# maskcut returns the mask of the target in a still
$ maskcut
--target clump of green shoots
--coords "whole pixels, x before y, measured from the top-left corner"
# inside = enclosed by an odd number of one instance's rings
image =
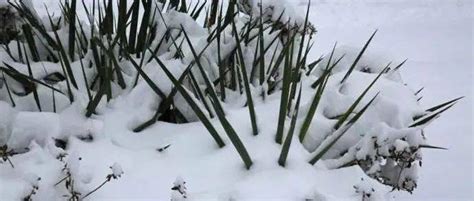
[[[249,1],[229,0],[226,10],[223,3],[213,0],[208,10],[204,1],[195,3],[175,0],[118,0],[117,5],[111,0],[93,0],[89,6],[84,0],[82,5],[90,21],[81,21],[77,12],[78,0],[70,0],[61,5],[62,16],[58,17],[49,14],[46,22],[39,20],[32,10],[21,1],[10,1],[11,6],[20,14],[22,22],[19,36],[13,43],[17,50],[5,46],[6,51],[13,61],[0,64],[1,77],[8,94],[8,101],[15,107],[18,99],[31,94],[38,111],[45,111],[45,104],[52,104],[56,112],[56,97],[65,96],[71,103],[75,101],[76,93],[87,94],[87,105],[84,109],[84,116],[89,117],[99,114],[97,109],[102,101],[114,100],[114,92],[126,93],[136,87],[140,78],[160,99],[154,112],[149,119],[134,126],[133,131],[139,133],[160,121],[176,123],[190,122],[180,110],[183,106],[175,102],[176,95],[180,94],[207,131],[219,149],[227,145],[224,136],[228,138],[241,158],[246,168],[250,169],[254,162],[240,135],[259,135],[263,129],[258,123],[257,102],[264,102],[268,96],[281,92],[277,126],[274,141],[282,146],[277,163],[283,167],[287,164],[292,139],[295,135],[301,143],[305,142],[324,95],[333,70],[345,56],[334,58],[335,45],[329,57],[308,61],[313,42],[312,38],[316,31],[309,21],[309,3],[303,24],[296,24],[290,19],[286,22],[282,22],[284,11],[276,20],[267,15],[267,10],[260,1],[255,9]],[[362,116],[377,98],[377,95],[361,107],[362,101],[379,78],[400,68],[406,61],[391,69],[388,64],[347,109],[336,117],[331,133],[317,148],[308,162],[315,165]],[[249,132],[238,133],[227,117],[225,105],[227,98],[226,93],[229,89],[245,97],[250,126]],[[189,28],[181,24],[172,26],[165,16],[172,12],[185,13],[194,21],[205,16],[203,27],[207,34],[204,39],[207,43],[204,47],[198,46],[192,39]],[[314,95],[303,119],[298,119],[303,92],[302,79],[311,75],[317,67],[324,71],[312,85]],[[66,176],[55,184],[64,183],[69,193],[68,200],[80,200],[95,192],[113,179],[118,179],[121,174],[109,173],[103,183],[82,197],[75,189],[70,170],[65,163],[63,170]],[[426,110],[425,115],[414,118],[412,128],[425,126],[455,104],[460,99],[455,99]],[[154,61],[173,85],[169,93],[143,68]],[[345,84],[355,70],[377,31],[373,32],[338,84]],[[48,61],[59,65],[61,70],[42,77],[34,74],[33,63]],[[165,60],[171,58],[186,65],[181,74],[176,76]],[[38,90],[40,86],[52,91],[52,103],[40,100]],[[0,147],[0,156],[13,167],[10,157],[15,153],[6,146]],[[223,44],[226,40],[236,44],[230,50],[224,49]],[[15,63],[26,65],[26,74],[16,69]],[[23,90],[11,87],[10,79],[20,84]],[[68,29],[66,40],[60,38],[61,29]],[[219,133],[213,120],[222,126],[225,136]],[[217,68],[217,75],[211,75],[208,65]],[[323,59],[328,61],[325,66],[320,65]],[[161,152],[167,149],[168,145],[157,150]],[[417,148],[431,148],[426,145]],[[356,161],[361,167],[363,162]],[[58,156],[61,161],[64,156]]]

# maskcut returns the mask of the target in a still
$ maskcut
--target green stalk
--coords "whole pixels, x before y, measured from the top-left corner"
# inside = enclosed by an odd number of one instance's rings
[[[114,67],[117,77],[119,86],[123,89],[127,88],[126,87],[126,86],[121,70],[120,66],[116,57],[112,49],[113,48],[106,48],[104,44],[98,39],[96,38],[97,43],[105,52],[109,58]]]
[[[135,52],[136,37],[138,32],[137,31],[139,16],[139,14],[140,0],[134,0],[132,6],[132,15],[130,28],[129,33],[129,42],[128,44],[129,52]]]
[[[224,147],[225,145],[224,141],[223,141],[214,127],[206,116],[201,109],[197,104],[192,98],[187,91],[178,80],[176,80],[172,74],[156,55],[152,55],[152,57],[156,60],[160,67],[165,73],[168,78],[172,81],[174,85],[189,105],[192,108],[196,115],[200,120],[209,132],[218,145],[220,147]]]
[[[138,52],[143,51],[144,53],[146,49],[145,44],[145,39],[147,34],[148,28],[151,18],[151,16],[152,0],[145,0],[142,2],[144,5],[144,14],[143,14],[139,32],[138,36],[138,40],[136,46],[136,51]]]
[[[344,126],[336,130],[333,134],[334,135],[338,135],[332,139],[328,139],[326,140],[331,140],[327,144],[323,144],[320,146],[324,146],[320,149],[321,150],[316,152],[315,156],[308,162],[312,165],[313,165],[323,157],[329,150],[332,146],[334,146],[337,141],[352,127],[372,103],[376,98],[378,94],[372,98],[352,119]],[[323,143],[327,141],[322,141],[324,142]],[[319,146],[318,149],[316,150],[319,150]]]
[[[213,88],[212,84],[209,80],[196,52],[188,35],[183,26],[181,28],[187,41],[191,51],[194,56],[197,65],[207,86],[214,108],[216,111],[218,118],[232,143],[237,150],[245,165],[248,170],[252,165],[252,161],[245,147],[234,129],[225,117],[225,113]]]
[[[69,9],[67,14],[70,14],[68,15],[69,31],[69,58],[70,58],[72,62],[75,58],[75,50],[76,30],[76,0],[71,0],[70,8]]]
[[[218,65],[220,81],[221,100],[224,101],[225,101],[226,96],[225,91],[225,85],[226,81],[225,76],[225,67],[226,66],[222,65],[221,56],[221,41],[220,32],[222,23],[222,5],[224,4],[221,4],[221,8],[220,10],[218,19],[217,24],[217,35],[216,33],[217,39],[217,47]]]
[[[33,95],[37,106],[39,111],[41,112],[42,110],[41,105],[37,91],[37,87],[34,85],[33,84],[32,89]],[[29,59],[28,54],[25,53],[26,64],[27,64],[28,69],[28,73],[31,78],[35,77],[33,75],[33,74],[30,63]],[[26,50],[24,43],[23,45],[23,49],[24,49],[26,53]]]
[[[192,85],[195,87],[196,91],[197,94],[199,98],[203,104],[206,110],[208,111],[210,118],[213,118],[214,116],[213,112],[210,107],[207,99],[198,83],[195,77],[191,71],[189,74],[189,77],[190,75]]]
[[[78,88],[77,84],[75,80],[71,65],[63,45],[61,43],[59,35],[55,29],[54,31],[54,35],[56,39],[56,44],[63,62],[65,70],[66,70],[67,74],[65,77],[69,79],[74,88]],[[49,13],[48,9],[47,12],[48,16],[51,26],[54,26],[53,21],[50,14]]]
[[[263,19],[262,13],[263,15],[262,8],[264,6],[260,6],[260,17],[259,36],[260,40],[259,38],[260,46],[259,44],[260,55],[260,59],[258,63],[260,64],[259,67],[259,77],[260,85],[263,85],[265,81],[265,53],[266,51],[264,49],[264,40],[263,31],[264,33],[263,24]]]
[[[350,114],[354,111],[356,107],[359,103],[365,96],[369,90],[376,82],[387,70],[390,67],[386,66],[370,84],[362,93],[356,100],[349,108],[338,120],[334,127],[336,130],[346,121]]]
[[[278,162],[280,166],[285,167],[287,158],[294,133],[295,127],[300,105],[301,95],[301,90],[302,92],[301,85],[300,84],[300,88],[299,93],[292,117],[290,125],[290,129],[289,129],[281,151],[280,156]]]
[[[431,113],[428,117],[424,118],[421,119],[415,122],[411,125],[408,127],[412,128],[415,127],[422,126],[429,123],[433,120],[437,118],[442,113],[449,109],[456,104],[456,102],[452,102],[452,103],[448,105],[442,109],[441,109],[437,112],[431,112]],[[437,111],[436,109],[435,111]]]
[[[25,24],[21,26],[27,43],[30,50],[31,55],[34,62],[38,62],[40,60],[39,55],[35,42],[32,31],[31,27],[29,24]],[[25,50],[25,54],[27,54],[26,52],[26,48]]]
[[[238,35],[236,26],[234,21],[232,21],[233,30],[235,37],[237,48],[237,50],[240,62],[240,67],[243,79],[244,86],[245,92],[247,96],[247,101],[250,117],[251,118],[252,130],[254,135],[258,135],[258,129],[256,115],[251,93],[250,88],[250,81],[249,81],[247,73],[244,59],[240,42],[239,35]]]
[[[11,77],[24,86],[29,87],[34,87],[34,83],[35,83],[39,84],[56,91],[64,95],[64,93],[57,89],[41,81],[29,76],[27,76],[19,72],[14,68],[8,64],[4,62],[4,64],[7,68],[4,67],[0,67],[0,71],[1,70]]]
[[[118,13],[117,34],[119,37],[122,44],[127,44],[127,41],[126,30],[128,18],[127,11],[127,0],[119,0],[118,7]]]
[[[95,114],[95,110],[99,103],[105,93],[105,91],[107,87],[103,85],[106,85],[106,83],[102,83],[102,87],[101,85],[99,88],[99,90],[94,98],[88,104],[86,108],[86,112],[85,115],[86,117],[90,117],[94,112]]]
[[[152,118],[136,127],[136,128],[132,130],[135,132],[140,132],[152,125],[160,118],[173,103],[173,101],[174,97],[177,92],[177,87],[173,87],[173,88],[170,93],[166,98],[166,99],[162,101],[158,109]],[[190,69],[191,65],[189,65],[185,71],[183,73],[177,81],[181,84],[190,71]]]
[[[321,77],[322,81],[321,82],[318,86],[317,91],[313,99],[307,114],[302,125],[299,135],[299,138],[300,142],[303,142],[306,135],[308,131],[312,121],[314,117],[314,115],[319,105],[323,93],[330,75],[330,71],[333,69],[327,69],[326,72],[328,73],[324,73]]]
[[[457,98],[456,98],[452,100],[446,102],[433,107],[426,110],[428,112],[433,112],[441,108],[454,103],[458,101],[463,98],[465,97],[459,97]]]
[[[365,44],[361,51],[359,53],[355,60],[352,64],[351,66],[343,78],[340,83],[343,83],[351,74],[355,68],[362,56],[366,50],[368,46],[377,32],[377,30],[375,30],[369,39]]]
[[[276,136],[275,141],[280,144],[282,143],[283,133],[285,121],[287,114],[287,109],[289,98],[289,94],[290,86],[292,78],[291,65],[289,62],[290,60],[289,56],[290,57],[288,49],[289,49],[291,45],[289,45],[285,51],[286,53],[285,57],[285,61],[283,77],[283,86],[282,90],[280,106],[278,122]],[[293,41],[289,41],[289,43],[293,43]]]
[[[2,75],[4,82],[5,85],[9,96],[9,98],[12,104],[12,107],[16,107],[16,105],[12,95],[11,91],[7,82],[7,80],[5,76],[3,71],[2,70]]]

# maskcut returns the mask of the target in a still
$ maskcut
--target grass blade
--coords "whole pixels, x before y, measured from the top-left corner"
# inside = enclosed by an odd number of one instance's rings
[[[37,107],[40,112],[42,111],[41,105],[38,94],[36,85],[35,87],[34,85],[32,89],[33,95],[33,96],[35,100]],[[28,70],[29,77],[32,78],[34,77],[33,74],[30,63],[29,59],[28,54],[25,54],[25,57]],[[23,45],[23,49],[24,49],[26,53],[26,50],[24,43]]]
[[[317,109],[323,93],[330,75],[332,68],[328,69],[326,69],[326,72],[322,75],[320,79],[322,80],[318,87],[307,114],[303,122],[302,126],[300,130],[299,137],[300,142],[303,142],[306,135],[308,131],[312,121],[314,117],[314,115]]]
[[[295,107],[295,110],[291,120],[290,127],[290,129],[289,129],[281,151],[280,156],[278,162],[280,166],[284,167],[286,164],[287,157],[289,152],[289,150],[292,140],[295,128],[300,105],[301,95],[302,90],[300,84],[300,88],[299,93]]]
[[[160,67],[165,73],[168,78],[172,81],[174,85],[189,105],[193,110],[197,116],[209,132],[210,134],[216,142],[219,147],[221,147],[225,146],[225,144],[214,127],[198,105],[192,98],[187,91],[182,85],[171,73],[167,68],[156,55],[153,54],[152,56],[158,63]]]
[[[260,8],[260,15],[259,38],[259,47],[260,53],[259,58],[260,58],[258,62],[259,64],[259,77],[260,85],[263,85],[265,80],[265,53],[264,40],[263,31],[264,33],[263,24],[263,19],[262,13],[263,15],[262,9],[263,5],[261,5]]]
[[[433,112],[439,109],[448,105],[456,102],[465,97],[459,97],[457,98],[456,98],[452,100],[446,102],[433,107],[426,110],[428,112]]]
[[[183,26],[181,28],[187,41],[191,51],[194,56],[197,65],[207,86],[214,108],[216,111],[218,118],[227,134],[232,143],[237,150],[245,165],[249,170],[253,163],[245,147],[235,131],[231,125],[225,117],[225,113],[213,88],[213,86],[206,74],[203,67],[200,62],[199,57],[196,52],[188,35]]]
[[[123,89],[127,88],[126,87],[126,86],[122,73],[120,66],[116,57],[112,49],[112,47],[108,48],[106,48],[104,44],[98,39],[96,37],[96,44],[98,44],[108,56],[114,67],[117,77],[119,86]]]
[[[23,34],[24,34],[26,41],[34,62],[38,62],[40,58],[39,57],[38,49],[37,49],[33,35],[31,27],[29,24],[26,24],[22,25]],[[27,54],[26,52],[26,48],[25,50],[25,54]]]
[[[383,74],[387,71],[388,67],[388,66],[384,68],[373,81],[369,85],[356,100],[349,108],[338,120],[334,127],[336,130],[346,121],[350,114],[354,111],[356,107],[359,103],[362,100],[369,90]]]
[[[345,126],[341,127],[334,132],[332,138],[331,137],[331,136],[324,141],[323,142],[320,146],[321,146],[321,150],[320,147],[317,148],[315,156],[308,162],[312,165],[313,165],[322,158],[337,141],[352,127],[363,114],[376,98],[378,94],[375,96],[350,120]],[[326,144],[324,143],[327,142]]]
[[[250,89],[250,81],[249,81],[246,69],[245,62],[244,58],[238,33],[237,34],[237,29],[233,20],[232,22],[232,29],[234,33],[237,47],[237,52],[239,57],[240,63],[240,67],[243,79],[244,86],[245,92],[247,96],[247,103],[251,120],[253,134],[258,136],[258,129],[255,110],[253,102],[252,95]]]
[[[143,14],[139,32],[138,34],[138,38],[135,51],[141,51],[145,52],[146,48],[145,47],[145,42],[147,37],[147,33],[150,21],[151,21],[151,14],[152,4],[153,0],[145,0],[143,1],[144,7],[144,14]]]
[[[406,58],[405,60],[395,67],[393,71],[395,71],[402,67],[406,62],[407,60]]]
[[[7,82],[7,80],[3,71],[2,72],[3,81],[6,87],[8,95],[13,107],[16,107],[16,105],[12,95],[11,91]]]
[[[285,121],[287,114],[287,107],[289,99],[289,94],[290,86],[292,78],[291,65],[289,62],[290,60],[289,56],[290,57],[288,49],[289,49],[291,45],[288,45],[284,51],[286,53],[285,58],[284,70],[283,77],[283,85],[280,104],[279,115],[277,129],[275,140],[276,142],[280,144],[282,143],[283,133]],[[288,43],[293,43],[293,40]]]
[[[139,18],[139,14],[140,0],[134,0],[132,6],[132,10],[131,23],[129,31],[129,40],[128,44],[129,52],[135,52],[135,46],[137,38],[137,31]]]
[[[157,95],[162,99],[166,99],[166,95],[164,93],[151,79],[140,67],[133,59],[129,54],[125,54],[125,55],[132,64],[132,65],[137,71],[144,80]]]
[[[434,149],[445,150],[449,150],[446,148],[437,146],[427,145],[419,145],[418,148],[423,148]]]
[[[85,115],[86,117],[90,117],[91,115],[95,113],[95,110],[100,102],[100,101],[105,93],[106,93],[105,91],[107,87],[105,86],[101,86],[95,97],[89,102],[86,108],[86,112]],[[106,85],[104,82],[103,85]]]
[[[368,46],[377,32],[377,30],[375,30],[369,39],[365,44],[361,51],[359,53],[354,62],[353,62],[351,66],[341,81],[342,84],[347,78],[348,78],[355,68],[362,56],[366,50]]]
[[[19,72],[11,66],[6,63],[3,64],[8,68],[2,67],[0,67],[0,71],[1,70],[14,79],[20,83],[24,86],[29,87],[34,87],[34,84],[32,83],[36,83],[39,84],[56,91],[64,95],[64,93],[57,89],[32,77],[27,76]]]
[[[415,122],[411,125],[408,127],[416,127],[424,125],[430,123],[430,122],[438,117],[439,117],[439,115],[447,110],[456,104],[456,102],[454,102],[449,105],[445,107],[437,112],[433,112],[429,115],[426,117],[419,120]]]
[[[68,14],[69,32],[69,44],[68,48],[69,52],[69,58],[72,60],[76,59],[75,58],[75,50],[76,30],[76,0],[71,0],[70,5],[70,7],[67,14]]]
[[[56,44],[63,62],[62,62],[67,73],[65,77],[69,79],[74,88],[78,88],[77,84],[75,80],[74,75],[72,70],[70,61],[69,60],[63,45],[62,44],[60,40],[60,38],[56,30],[54,28],[53,32],[56,39]],[[54,26],[54,24],[51,16],[49,13],[48,9],[46,9],[50,24],[52,25],[50,26]]]

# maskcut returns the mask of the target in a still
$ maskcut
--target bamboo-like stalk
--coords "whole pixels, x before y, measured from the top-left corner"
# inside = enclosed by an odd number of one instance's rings
[[[360,51],[358,55],[352,64],[347,72],[343,78],[340,83],[343,83],[351,74],[355,68],[362,56],[366,50],[368,46],[377,32],[377,30],[376,29],[365,44],[361,51]]]

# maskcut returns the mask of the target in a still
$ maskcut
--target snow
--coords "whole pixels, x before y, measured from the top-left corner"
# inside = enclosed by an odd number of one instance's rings
[[[11,148],[19,152],[23,151],[29,146],[31,141],[34,141],[45,146],[46,140],[58,136],[60,131],[59,124],[59,118],[57,114],[53,113],[49,113],[43,112],[44,113],[30,112],[20,112],[16,117],[13,123],[11,135],[7,144]]]
[[[119,177],[125,172],[121,169],[123,168],[119,165],[121,164],[115,163],[111,166],[112,172],[112,173],[115,177]]]
[[[10,138],[11,132],[11,125],[17,113],[8,103],[4,102],[0,102],[0,114],[1,114],[6,117],[11,117],[9,118],[0,118],[0,134],[1,132],[0,139],[0,145],[2,146],[8,142],[6,141]]]
[[[246,170],[215,118],[211,121],[223,138],[227,146],[219,150],[201,123],[173,124],[160,121],[140,134],[130,131],[139,123],[150,118],[161,100],[141,77],[134,89],[114,90],[113,100],[107,104],[103,99],[93,118],[85,118],[83,112],[87,102],[82,83],[74,95],[77,101],[70,105],[66,97],[61,95],[58,113],[38,112],[31,95],[19,98],[19,107],[13,109],[4,101],[9,99],[0,96],[0,143],[7,143],[13,150],[26,152],[12,157],[16,169],[0,163],[0,195],[7,200],[19,200],[31,187],[33,176],[42,178],[38,192],[34,197],[39,200],[57,200],[66,191],[53,185],[65,176],[61,169],[66,165],[74,179],[74,183],[83,194],[96,187],[112,169],[112,175],[122,179],[109,183],[87,199],[94,200],[119,198],[165,200],[184,200],[301,200],[306,199],[329,200],[359,200],[364,197],[370,200],[411,199],[429,199],[437,197],[468,200],[472,195],[472,181],[464,179],[466,174],[472,174],[472,143],[468,140],[472,131],[469,127],[473,117],[468,110],[472,94],[459,86],[472,78],[472,73],[466,73],[472,65],[467,45],[452,47],[447,38],[456,42],[472,41],[472,31],[459,33],[448,29],[464,30],[462,23],[472,21],[468,6],[471,2],[459,0],[455,3],[440,3],[440,7],[448,9],[447,16],[437,15],[438,5],[428,0],[409,3],[405,0],[383,1],[368,0],[360,3],[347,0],[329,1],[317,1],[313,3],[311,19],[319,30],[317,40],[318,47],[310,54],[315,58],[328,51],[336,39],[345,45],[337,49],[337,55],[346,54],[331,78],[306,139],[302,145],[294,138],[285,168],[278,166],[277,161],[282,146],[274,143],[275,128],[278,116],[279,92],[270,95],[263,100],[255,99],[260,131],[258,136],[251,135],[248,111],[244,106],[245,102],[238,93],[230,94],[231,100],[224,104],[227,116],[255,162],[250,170]],[[423,109],[453,97],[466,94],[466,99],[436,127],[425,130],[430,143],[453,148],[445,153],[426,150],[422,167],[415,165],[402,172],[400,181],[393,172],[400,172],[394,160],[376,160],[379,155],[388,156],[392,149],[397,152],[408,152],[410,147],[426,143],[420,128],[407,128],[416,116],[424,114]],[[360,110],[375,94],[379,94],[364,116],[344,134],[333,131],[334,118],[346,110],[391,59],[401,62],[405,56],[411,58],[401,72],[410,72],[402,77],[397,70],[383,76],[371,89],[355,110]],[[204,48],[207,32],[185,15],[172,11],[165,16],[170,22],[167,26],[178,28],[183,24],[198,51]],[[378,26],[380,30],[368,52],[349,79],[341,84],[341,79],[366,37]],[[379,173],[410,190],[421,173],[421,182],[413,197],[400,193],[390,192],[390,188],[379,183],[366,174]],[[170,93],[172,85],[154,60],[142,68],[166,95]],[[310,86],[317,77],[311,76],[303,80],[302,108],[298,120],[297,131],[315,92]],[[175,77],[179,77],[192,59],[175,60],[170,53],[159,56]],[[339,134],[345,136],[314,166],[307,164],[314,150],[318,150]],[[201,59],[210,76],[217,76],[214,56],[216,47],[212,44]],[[35,63],[34,77],[40,78],[59,69],[59,65]],[[427,89],[425,94],[429,104],[419,104],[412,85],[425,84]],[[349,162],[366,159],[374,160],[367,168],[355,166],[338,168]],[[129,63],[123,62],[126,82],[131,83],[136,73]],[[50,93],[49,89],[39,90],[41,102],[49,102]],[[64,152],[54,146],[55,138],[67,142]],[[450,76],[451,80],[437,83],[440,72]],[[235,48],[234,41],[225,41],[224,52]],[[180,108],[188,118],[195,114],[188,108]],[[460,156],[471,159],[458,161],[452,166],[452,159]],[[67,151],[66,161],[59,161],[55,158]],[[251,43],[245,50],[250,54],[257,46]],[[452,133],[453,127],[460,127],[463,135]],[[305,3],[291,2],[297,5],[296,10],[303,10]],[[164,153],[155,150],[169,144],[169,148]],[[25,66],[11,64],[26,74]],[[422,157],[417,150],[412,157],[417,161]],[[356,71],[369,66],[372,73]],[[185,41],[184,48],[186,55],[192,55]],[[461,70],[451,70],[454,60]],[[452,33],[461,35],[456,39],[447,36]],[[454,169],[452,174],[441,174],[448,169]],[[444,138],[440,132],[455,135]],[[285,6],[276,6],[275,11],[283,10]],[[277,2],[268,0],[264,4],[271,5]],[[452,124],[446,123],[446,119],[455,119]],[[409,16],[400,16],[399,9]],[[443,29],[431,30],[440,24]],[[424,51],[417,50],[417,46],[424,47]],[[48,6],[57,1],[46,1]],[[458,189],[453,183],[463,184]],[[414,19],[423,20],[419,25]],[[445,53],[451,47],[455,51]],[[63,81],[57,87],[65,87]],[[374,148],[374,142],[381,147]],[[75,75],[83,75],[79,70]],[[45,111],[53,111],[51,106]]]
[[[29,182],[31,186],[38,186],[39,182],[42,179],[36,175],[32,173],[30,174],[26,174],[25,176],[25,180]]]

